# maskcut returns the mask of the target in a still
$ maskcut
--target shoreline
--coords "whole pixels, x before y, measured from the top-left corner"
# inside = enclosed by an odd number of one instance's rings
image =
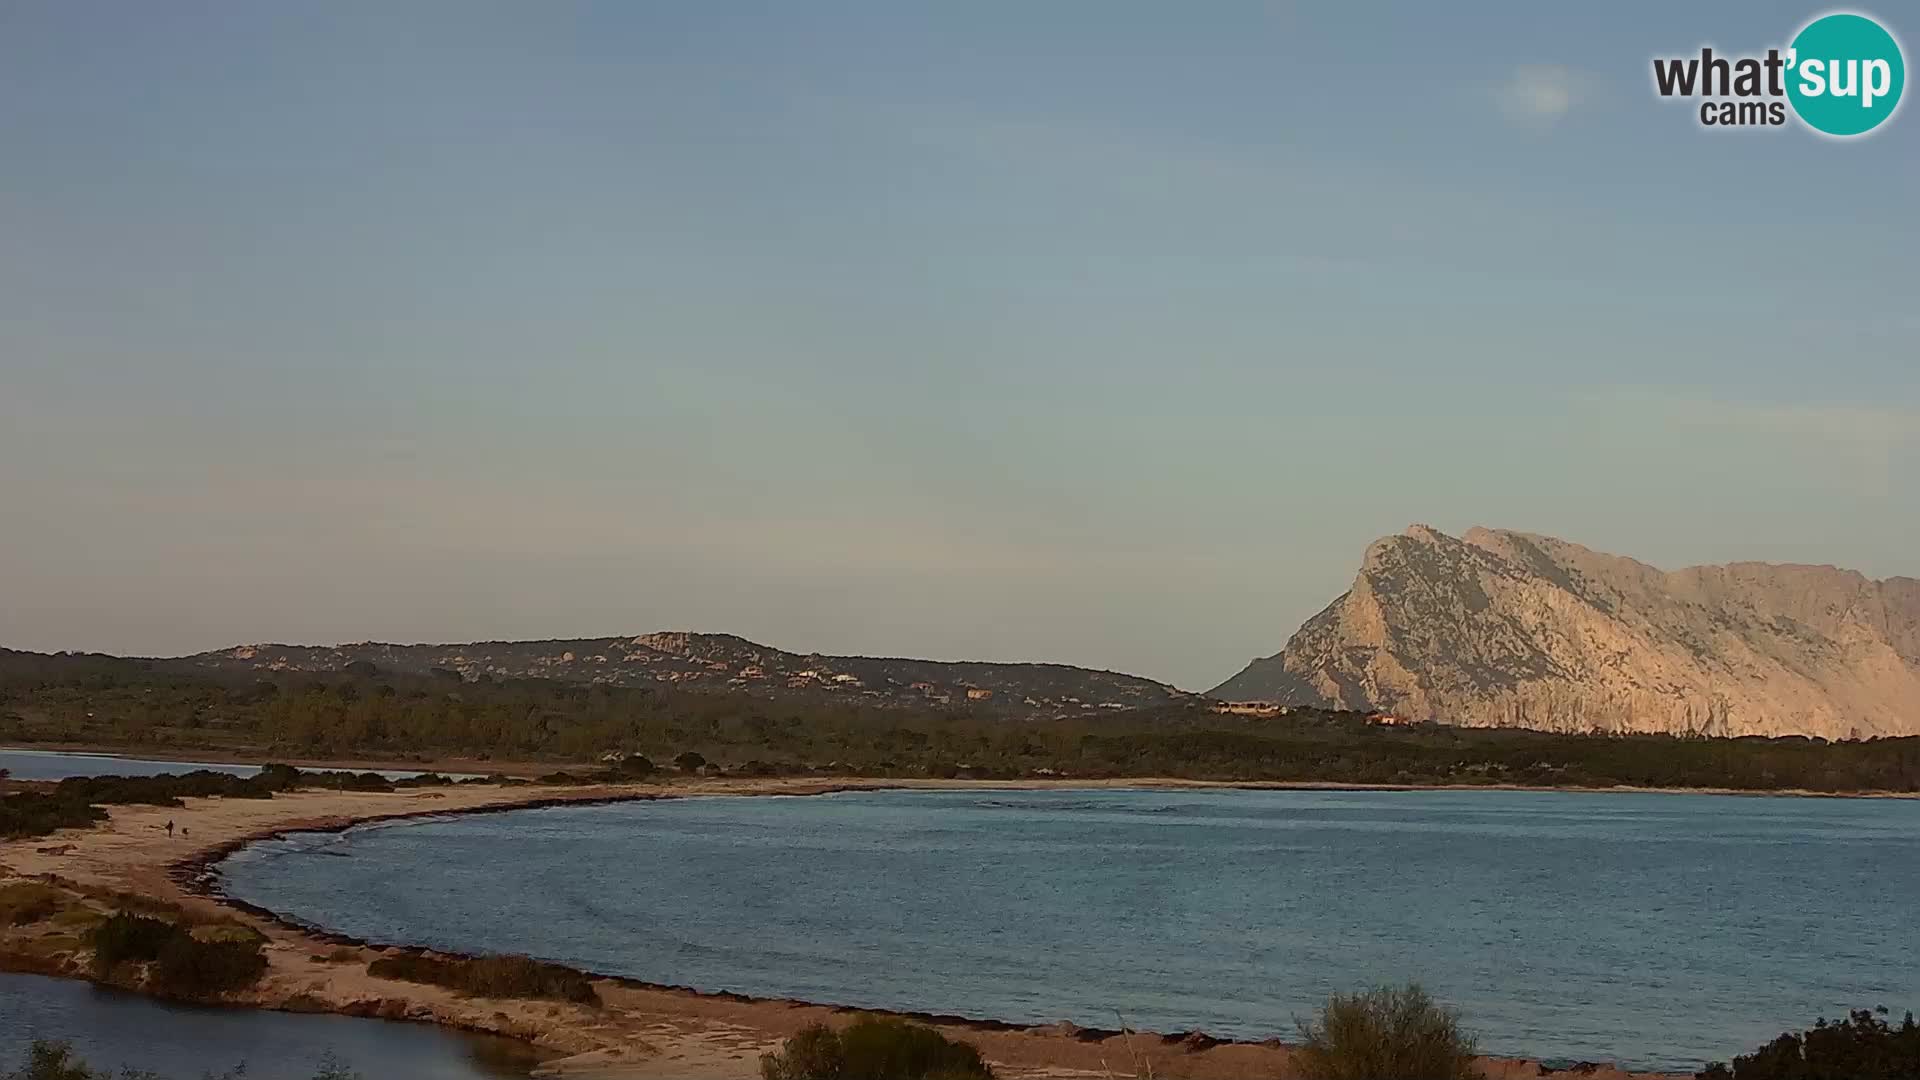
[[[996,785],[1006,788],[1065,788],[1167,790],[1196,789],[1379,792],[1479,791],[1606,794],[1655,794],[1824,799],[1889,799],[1920,800],[1920,792],[1871,789],[1824,791],[1802,788],[1759,789],[1706,786],[1659,787],[1640,785],[1553,785],[1506,783],[1368,783],[1308,780],[1231,780],[1152,776],[1102,777],[1036,776],[1001,779],[853,776],[796,773],[769,777],[710,776],[703,781],[737,784],[780,783],[840,783],[850,790],[883,790],[893,787]],[[373,758],[286,758],[255,750],[194,752],[95,744],[0,745],[0,752],[67,754],[208,765],[244,765],[287,764],[306,771],[379,771],[466,774],[528,779],[558,771],[594,770],[604,767],[596,761],[497,762],[455,758],[433,758],[425,761]],[[688,780],[663,768],[656,776]],[[229,761],[205,761],[207,756],[226,757]]]
[[[557,1057],[542,1067],[542,1075],[648,1080],[655,1077],[748,1080],[757,1074],[757,1058],[806,1023],[865,1013],[909,1018],[974,1041],[1007,1077],[1114,1074],[1114,1062],[1174,1078],[1233,1080],[1251,1073],[1287,1077],[1290,1051],[1279,1039],[1238,1042],[1195,1032],[1157,1033],[1086,1028],[1068,1023],[1031,1025],[945,1013],[866,1009],[668,985],[588,971],[604,1001],[597,1009],[546,1001],[467,998],[436,986],[376,979],[365,973],[365,962],[397,951],[459,956],[403,943],[365,943],[224,894],[216,866],[234,852],[259,841],[304,832],[343,832],[364,824],[554,807],[718,796],[821,795],[840,791],[1265,788],[1301,789],[1302,785],[1238,784],[1145,778],[1120,781],[998,781],[821,778],[777,780],[695,780],[669,784],[592,785],[573,789],[473,786],[452,799],[448,788],[388,793],[293,793],[262,801],[191,799],[187,808],[111,807],[109,821],[92,830],[65,830],[50,837],[0,843],[0,868],[11,878],[54,877],[133,892],[252,926],[268,937],[269,972],[259,985],[222,1003],[234,1006],[412,1020],[522,1040]],[[208,842],[174,854],[125,840],[170,814],[203,826],[212,816],[235,818]],[[1560,1075],[1604,1078],[1657,1077],[1686,1074],[1631,1074],[1612,1066],[1555,1074],[1532,1060],[1483,1059],[1488,1080]],[[83,978],[74,968],[18,967],[4,948],[0,967]],[[1315,785],[1307,790],[1396,790],[1402,789]],[[60,874],[74,860],[81,864],[77,877]],[[331,955],[351,951],[351,969]]]

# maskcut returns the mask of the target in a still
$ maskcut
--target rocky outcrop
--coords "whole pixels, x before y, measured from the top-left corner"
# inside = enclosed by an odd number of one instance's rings
[[[1906,577],[1875,581],[1856,572],[1825,566],[1742,563],[1667,571],[1546,536],[1477,528],[1458,538],[1418,525],[1370,544],[1352,588],[1300,627],[1281,653],[1254,662],[1212,692],[1223,698],[1383,710],[1408,719],[1566,731],[1625,731],[1717,735],[1804,735],[1838,738],[1920,734],[1920,581]]]

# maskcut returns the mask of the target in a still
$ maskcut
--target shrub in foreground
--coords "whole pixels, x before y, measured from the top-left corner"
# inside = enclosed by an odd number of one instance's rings
[[[4,1074],[3,1080],[111,1080],[110,1073],[96,1073],[77,1057],[68,1043],[36,1039],[31,1045],[23,1068]]]
[[[1302,1043],[1296,1054],[1300,1075],[1308,1080],[1478,1080],[1482,1075],[1474,1064],[1475,1046],[1473,1038],[1462,1031],[1455,1012],[1437,1004],[1417,984],[1399,988],[1385,987],[1351,995],[1333,995],[1316,1019],[1299,1023]]]
[[[1731,1066],[1716,1061],[1696,1075],[1702,1080],[1920,1080],[1920,1027],[1909,1012],[1900,1026],[1894,1027],[1873,1012],[1857,1009],[1844,1021],[1818,1020],[1813,1028],[1801,1034],[1785,1033],[1749,1055],[1736,1057]]]
[[[993,1073],[972,1044],[950,1039],[931,1028],[896,1019],[864,1018],[837,1032],[823,1024],[810,1025],[786,1040],[780,1053],[763,1055],[761,1062],[762,1080],[992,1080]]]
[[[107,1070],[93,1070],[84,1060],[77,1056],[69,1042],[35,1039],[30,1045],[24,1064],[20,1069],[0,1075],[0,1080],[115,1080],[115,1074]],[[360,1076],[338,1061],[329,1053],[323,1056],[313,1080],[360,1080]],[[118,1080],[165,1080],[158,1074],[129,1067],[118,1074]],[[203,1080],[241,1080],[247,1071],[242,1064],[216,1077],[210,1072],[203,1073]]]
[[[478,997],[552,999],[584,1004],[598,1004],[599,997],[587,975],[571,968],[518,955],[471,957],[435,957],[413,952],[379,958],[368,964],[368,972],[377,977],[443,986]]]

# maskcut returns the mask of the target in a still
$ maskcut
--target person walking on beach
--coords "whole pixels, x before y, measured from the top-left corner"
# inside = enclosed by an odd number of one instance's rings
[[[170,838],[173,836],[175,825],[171,818],[166,824],[165,828]]]

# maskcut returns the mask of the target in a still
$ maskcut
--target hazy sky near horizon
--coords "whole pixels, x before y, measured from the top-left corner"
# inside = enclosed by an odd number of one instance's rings
[[[1545,532],[1666,566],[1757,558],[1920,576],[1920,118],[1909,103],[1882,133],[1841,144],[1794,129],[1713,133],[1650,91],[1649,57],[1781,45],[1818,7],[1740,2],[1682,5],[1154,3],[86,3],[9,0],[0,19],[0,646],[168,655],[251,641],[462,640],[713,629],[799,650],[1067,662],[1135,672],[1203,690],[1265,653],[1348,585],[1367,541],[1418,520],[1455,533],[1477,523]],[[1920,15],[1883,7],[1913,62]]]

